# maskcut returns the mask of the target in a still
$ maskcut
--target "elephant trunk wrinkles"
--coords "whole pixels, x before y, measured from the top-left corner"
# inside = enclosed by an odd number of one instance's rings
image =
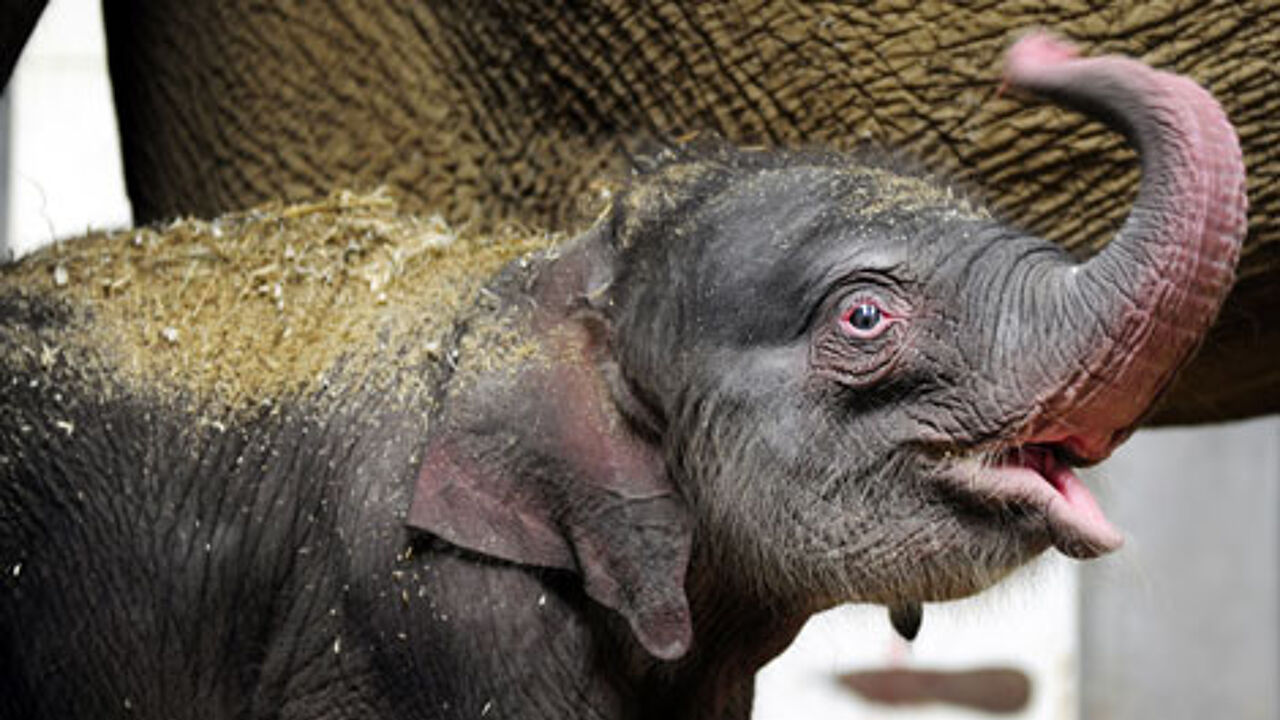
[[[1008,52],[1006,78],[1009,83],[1096,117],[1127,136],[1141,158],[1142,179],[1135,206],[1112,242],[1095,257],[1080,265],[1064,265],[1051,279],[1050,300],[1053,316],[1093,324],[1087,333],[1072,328],[1058,349],[1071,364],[1064,381],[1038,400],[1037,425],[1028,434],[1037,440],[1060,442],[1083,460],[1100,460],[1125,438],[1202,340],[1230,289],[1246,228],[1245,172],[1236,133],[1213,97],[1189,79],[1154,70],[1136,61],[1119,57],[1077,58],[1072,47],[1041,33],[1023,38]]]

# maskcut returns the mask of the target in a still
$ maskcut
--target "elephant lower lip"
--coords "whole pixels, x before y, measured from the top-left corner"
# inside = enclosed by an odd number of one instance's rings
[[[964,472],[966,489],[1001,503],[1015,504],[1038,509],[1043,515],[1048,526],[1053,544],[1063,554],[1080,559],[1096,557],[1119,548],[1123,543],[1123,536],[1105,516],[1092,493],[1052,447],[1032,444],[1015,448],[1006,452],[993,464],[976,466]]]

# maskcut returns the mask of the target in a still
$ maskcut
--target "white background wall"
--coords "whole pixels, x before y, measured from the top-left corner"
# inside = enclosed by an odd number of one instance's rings
[[[950,720],[990,717],[976,712],[938,706],[885,707],[868,704],[834,683],[839,674],[851,671],[899,667],[932,670],[961,670],[1003,666],[1021,669],[1031,677],[1034,691],[1028,708],[1016,718],[1052,720],[1072,720],[1079,716],[1077,571],[1074,564],[1060,556],[1052,555],[989,591],[966,601],[926,606],[920,635],[910,647],[895,636],[882,607],[847,606],[813,618],[790,649],[763,670],[758,679],[755,720]]]
[[[1088,720],[1187,719],[1275,720],[1280,717],[1280,479],[1280,416],[1198,429],[1170,429],[1140,433],[1098,471],[1109,479],[1100,500],[1128,536],[1124,551],[1085,568],[1082,590],[1082,681],[1086,688],[1082,717]]]
[[[1081,636],[1086,638],[1088,718],[1276,718],[1280,636],[1277,632],[1277,488],[1280,484],[1280,420],[1272,419],[1200,433],[1142,433],[1100,472],[1105,485],[1128,488],[1119,525],[1136,524],[1145,534],[1089,577],[1089,626],[1081,633],[1078,566],[1054,556],[990,592],[964,602],[926,607],[921,637],[911,649],[895,638],[882,608],[844,607],[813,619],[792,649],[761,673],[756,720],[872,718],[978,718],[979,714],[941,708],[887,709],[866,705],[835,685],[834,676],[845,671],[900,666],[945,670],[1009,664],[1029,672],[1035,684],[1032,705],[1019,719],[1072,720],[1081,715]],[[51,0],[7,92],[11,103],[8,239],[19,252],[93,228],[125,226],[129,223],[104,54],[99,7],[96,0]],[[1172,544],[1143,519],[1165,517],[1185,518]],[[1204,686],[1217,673],[1233,681],[1209,703],[1222,713],[1207,713]],[[1236,618],[1223,638],[1189,632],[1211,619]],[[1238,713],[1230,698],[1245,698],[1252,712]],[[1157,713],[1147,712],[1154,697],[1170,698]],[[1194,562],[1183,562],[1187,547],[1195,547]],[[1225,497],[1211,488],[1233,487]],[[1229,452],[1231,463],[1214,461]]]
[[[9,200],[6,224],[8,246],[21,253],[58,238],[84,233],[87,228],[122,227],[130,223],[130,210],[125,193],[111,93],[105,69],[105,49],[99,0],[51,0],[20,60],[7,92],[10,102],[10,166],[8,176]]]

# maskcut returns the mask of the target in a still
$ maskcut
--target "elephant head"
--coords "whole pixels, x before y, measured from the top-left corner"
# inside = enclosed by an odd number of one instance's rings
[[[657,658],[677,659],[697,643],[695,630],[725,597],[791,619],[846,601],[886,603],[905,632],[918,620],[919,603],[976,593],[1049,547],[1081,559],[1113,550],[1122,540],[1071,468],[1101,461],[1129,434],[1202,339],[1230,286],[1245,225],[1244,173],[1235,133],[1212,98],[1192,82],[1119,57],[1077,58],[1071,48],[1042,34],[1022,39],[1008,54],[1006,82],[1097,117],[1128,136],[1142,157],[1143,183],[1131,214],[1105,250],[1081,263],[1050,242],[1013,229],[893,160],[818,153],[738,152],[715,146],[680,152],[639,175],[602,221],[561,252],[506,276],[466,326],[468,334],[498,339],[463,346],[438,412],[408,522],[471,550],[520,563],[580,572],[588,595],[621,613],[644,648]]]

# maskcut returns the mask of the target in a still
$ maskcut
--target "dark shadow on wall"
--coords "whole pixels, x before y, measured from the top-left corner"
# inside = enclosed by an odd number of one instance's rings
[[[993,667],[958,671],[926,670],[907,668],[874,669],[843,674],[837,679],[842,685],[854,691],[866,701],[875,704],[901,707],[931,705],[946,705],[994,715],[1012,715],[1022,712],[1029,704],[1032,693],[1032,680],[1024,671],[1008,667]]]

